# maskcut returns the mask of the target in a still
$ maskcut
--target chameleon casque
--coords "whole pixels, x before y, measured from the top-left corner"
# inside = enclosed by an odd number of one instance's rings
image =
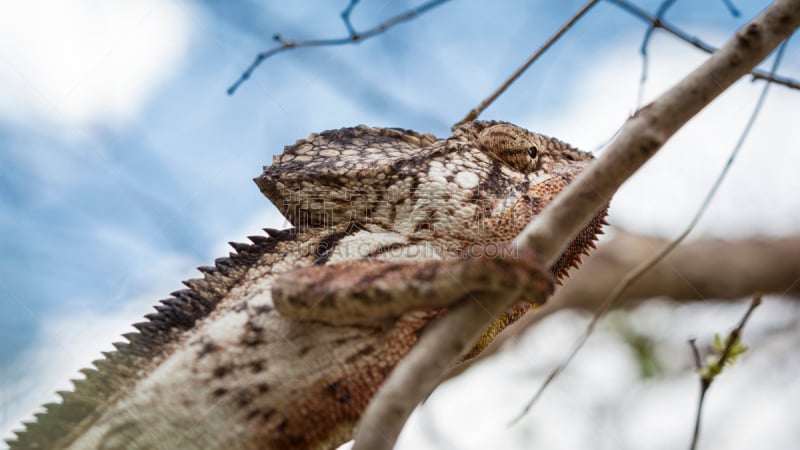
[[[249,237],[253,244],[232,243],[235,252],[200,270],[204,277],[185,281],[186,288],[161,301],[127,339],[86,369],[72,392],[61,392],[62,403],[48,405],[9,442],[11,449],[173,449],[177,448],[230,449],[301,449],[334,448],[350,439],[361,414],[384,379],[413,346],[429,322],[446,312],[447,305],[469,297],[469,292],[521,279],[510,274],[521,267],[533,284],[559,282],[591,247],[602,226],[604,211],[581,231],[550,271],[533,264],[517,265],[495,255],[511,250],[506,246],[587,164],[593,157],[564,143],[503,122],[474,121],[461,126],[446,140],[404,129],[357,127],[326,131],[289,145],[254,181],[294,227],[286,230],[265,229],[267,235]],[[522,297],[477,343],[466,359],[479,353],[497,333],[526,312],[533,304]]]

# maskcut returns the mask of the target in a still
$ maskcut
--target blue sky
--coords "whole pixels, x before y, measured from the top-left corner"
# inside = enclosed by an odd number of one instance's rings
[[[287,226],[251,181],[282,147],[311,132],[357,124],[406,127],[446,137],[450,127],[500,83],[584,2],[454,1],[359,45],[296,50],[268,60],[233,97],[224,92],[258,52],[271,46],[275,32],[290,38],[340,37],[346,32],[339,16],[347,1],[270,2],[146,1],[104,4],[83,0],[56,2],[36,0],[0,5],[0,385],[0,429],[6,430],[60,388],[133,322],[203,265],[228,252],[225,242],[257,233],[262,226]],[[634,110],[640,67],[638,50],[645,25],[603,1],[481,116],[510,121],[589,149],[599,148]],[[722,165],[754,103],[761,84],[744,81],[678,135],[666,150],[629,184],[612,205],[612,225],[669,237],[684,225]],[[800,93],[776,86],[743,154],[697,233],[724,237],[796,233],[800,217],[796,169],[800,164],[800,132],[795,124]],[[722,3],[678,1],[666,18],[715,46],[767,4],[761,1],[734,1],[743,17],[733,18]],[[704,59],[703,53],[658,32],[651,45],[651,75],[645,93],[650,99]],[[358,30],[366,28],[421,2],[362,0],[351,19]],[[781,73],[800,78],[800,42],[788,49]],[[652,12],[660,2],[638,0],[637,4]]]

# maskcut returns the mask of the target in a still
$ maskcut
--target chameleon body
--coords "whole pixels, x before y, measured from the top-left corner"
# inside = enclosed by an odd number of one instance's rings
[[[465,124],[446,140],[408,130],[358,127],[321,132],[287,147],[255,182],[295,227],[285,230],[266,229],[267,236],[250,236],[252,244],[232,244],[236,252],[208,267],[201,267],[204,277],[185,281],[187,288],[162,301],[126,340],[90,367],[58,404],[50,404],[9,443],[12,449],[173,449],[177,448],[230,449],[333,449],[350,438],[360,416],[380,384],[417,341],[427,324],[475,290],[494,289],[509,283],[551,286],[550,274],[534,263],[516,264],[496,255],[510,251],[506,244],[583,169],[592,157],[559,141],[506,123],[477,121]],[[602,225],[602,213],[587,226],[549,271],[558,282],[589,248]],[[488,330],[467,358],[476,355],[497,333],[532,307],[523,297]]]

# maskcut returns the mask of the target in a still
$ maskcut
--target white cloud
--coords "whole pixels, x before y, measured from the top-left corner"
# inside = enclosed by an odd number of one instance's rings
[[[65,128],[97,124],[116,125],[133,117],[154,89],[178,63],[187,46],[191,28],[191,13],[184,2],[155,0],[125,1],[109,3],[86,0],[53,1],[29,0],[22,2],[3,2],[0,6],[0,120],[18,123],[42,119]]]

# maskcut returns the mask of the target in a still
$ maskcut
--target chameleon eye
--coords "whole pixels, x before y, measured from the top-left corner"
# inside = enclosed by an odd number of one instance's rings
[[[535,137],[528,131],[510,124],[500,123],[489,127],[480,132],[477,139],[480,149],[489,156],[518,172],[529,173],[534,171],[538,160],[539,148],[535,141]]]

